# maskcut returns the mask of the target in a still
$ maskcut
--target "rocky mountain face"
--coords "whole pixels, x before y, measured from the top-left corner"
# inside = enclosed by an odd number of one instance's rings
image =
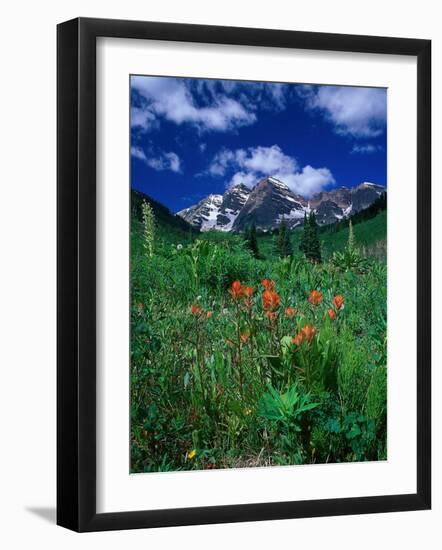
[[[378,198],[385,192],[385,188],[376,184],[368,182],[364,182],[359,185],[350,189],[343,187],[326,192],[321,192],[314,195],[309,202],[311,208],[315,211],[318,223],[321,225],[334,223],[335,221],[359,212],[371,206],[377,198]]]
[[[365,182],[352,189],[352,213],[356,213],[361,211],[369,207],[381,194],[385,192],[385,188],[381,186],[369,182]]]
[[[194,227],[202,231],[206,231],[212,229],[216,229],[216,220],[223,201],[223,195],[211,194],[198,203],[177,213],[177,214]]]
[[[345,215],[342,207],[339,207],[333,200],[326,198],[321,202],[319,203],[317,207],[313,209],[315,213],[317,222],[320,225],[324,225],[333,223],[343,218]]]
[[[247,202],[252,191],[242,183],[231,188],[224,193],[222,203],[217,218],[217,227],[224,231],[228,231],[232,230],[234,224],[239,214]]]
[[[194,227],[202,231],[213,229],[224,231],[230,231],[239,213],[246,203],[251,192],[249,188],[242,184],[239,184],[225,191],[224,195],[210,195],[195,205],[176,213]]]
[[[233,231],[239,231],[243,230],[253,222],[256,224],[257,229],[265,230],[277,226],[284,217],[289,227],[294,227],[302,222],[306,206],[304,199],[293,194],[286,184],[275,178],[269,177],[261,180],[254,188],[250,194],[247,201],[242,209],[239,213],[232,227]]]
[[[213,229],[224,231],[242,231],[252,223],[256,224],[257,229],[265,231],[277,227],[283,219],[291,229],[303,223],[305,212],[314,211],[320,225],[330,224],[367,208],[385,191],[384,187],[369,182],[365,182],[351,189],[344,187],[318,193],[314,195],[308,200],[292,192],[286,184],[274,177],[266,177],[257,183],[255,187],[251,190],[243,184],[236,185],[228,190],[222,195],[210,195],[195,205],[176,213],[194,227],[202,231]]]
[[[352,201],[351,194],[351,190],[345,187],[341,187],[330,191],[323,191],[316,194],[312,196],[310,200],[310,204],[311,208],[316,209],[322,203],[326,201],[331,201],[340,208],[344,209],[349,207]]]

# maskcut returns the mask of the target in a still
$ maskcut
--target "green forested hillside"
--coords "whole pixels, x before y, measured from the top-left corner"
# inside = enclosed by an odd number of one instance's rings
[[[386,209],[373,218],[366,220],[354,225],[354,232],[356,244],[364,249],[368,255],[374,255],[379,256],[379,250],[385,251],[386,247],[387,227],[387,222]],[[329,258],[334,251],[343,249],[348,239],[349,230],[347,226],[336,232],[321,232],[319,235],[323,255],[325,259]],[[270,257],[274,255],[275,247],[277,235],[260,235],[258,238],[259,250],[264,257]],[[294,252],[299,254],[299,245],[303,229],[299,228],[291,232],[291,239]],[[230,238],[222,234],[218,234],[210,238],[219,239]]]
[[[161,232],[164,232],[164,237],[167,238],[167,233],[173,240],[183,235],[188,238],[197,233],[192,226],[180,217],[175,215],[165,206],[144,194],[133,189],[131,192],[131,221],[137,228],[137,222],[142,222],[142,205],[144,201],[150,205],[153,211],[155,218],[155,222]]]

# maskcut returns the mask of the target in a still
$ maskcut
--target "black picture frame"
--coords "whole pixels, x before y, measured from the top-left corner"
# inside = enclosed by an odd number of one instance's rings
[[[431,316],[430,309],[431,241],[431,40],[365,36],[148,22],[79,18],[57,25],[58,58],[57,63],[57,153],[58,207],[57,317],[58,328],[57,347],[57,524],[79,532],[308,517],[418,510],[430,509],[431,503]],[[109,37],[318,50],[403,55],[417,57],[417,358],[417,493],[367,497],[233,505],[110,513],[96,513],[96,251],[96,37]]]

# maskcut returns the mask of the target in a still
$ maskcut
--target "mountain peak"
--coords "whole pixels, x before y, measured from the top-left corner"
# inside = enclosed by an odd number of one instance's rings
[[[366,181],[361,183],[352,189],[352,191],[358,190],[360,189],[369,188],[379,190],[384,190],[386,189],[382,186],[378,184],[371,182]]]
[[[241,231],[251,224],[254,223],[258,229],[265,230],[279,225],[283,218],[291,228],[301,223],[304,216],[304,209],[303,205],[291,191],[287,185],[273,176],[269,176],[260,180],[251,192],[245,205],[234,222],[232,229],[236,231]]]
[[[386,190],[383,186],[370,182],[364,182],[352,188],[348,188],[344,186],[327,191],[322,191],[315,194],[307,200],[303,197],[292,192],[286,184],[274,176],[268,176],[258,181],[256,185],[251,189],[241,182],[227,189],[223,195],[211,194],[197,204],[177,213],[195,228],[205,231],[212,229],[223,231],[242,231],[251,224],[255,222],[257,229],[266,230],[278,227],[283,219],[291,229],[303,223],[304,214],[313,210],[316,214],[318,223],[322,225],[329,224],[365,209],[371,205]]]
[[[366,181],[364,183],[363,181],[360,185],[368,186],[379,187],[383,187],[378,184],[372,182]]]
[[[237,190],[246,190],[250,191],[250,188],[246,186],[243,182],[241,182],[231,186],[228,190],[228,191]]]
[[[273,176],[269,176],[260,180],[256,185],[254,189],[255,189],[260,186],[270,185],[277,188],[289,191],[289,187],[283,182],[277,178]]]
[[[223,197],[223,195],[217,194],[209,194],[206,198],[202,199],[203,200],[199,202],[207,201],[208,200],[215,203],[222,201]]]
[[[227,190],[224,195],[216,194],[210,194],[195,205],[176,213],[194,227],[202,231],[207,231],[213,229],[224,231],[230,231],[240,211],[249,197],[250,191],[245,185],[240,183]]]

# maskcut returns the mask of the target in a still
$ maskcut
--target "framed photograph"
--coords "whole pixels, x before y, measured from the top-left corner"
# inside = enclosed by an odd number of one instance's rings
[[[58,488],[57,523],[76,532],[430,509],[431,504],[430,381],[431,45],[429,40],[79,18],[58,25]]]

